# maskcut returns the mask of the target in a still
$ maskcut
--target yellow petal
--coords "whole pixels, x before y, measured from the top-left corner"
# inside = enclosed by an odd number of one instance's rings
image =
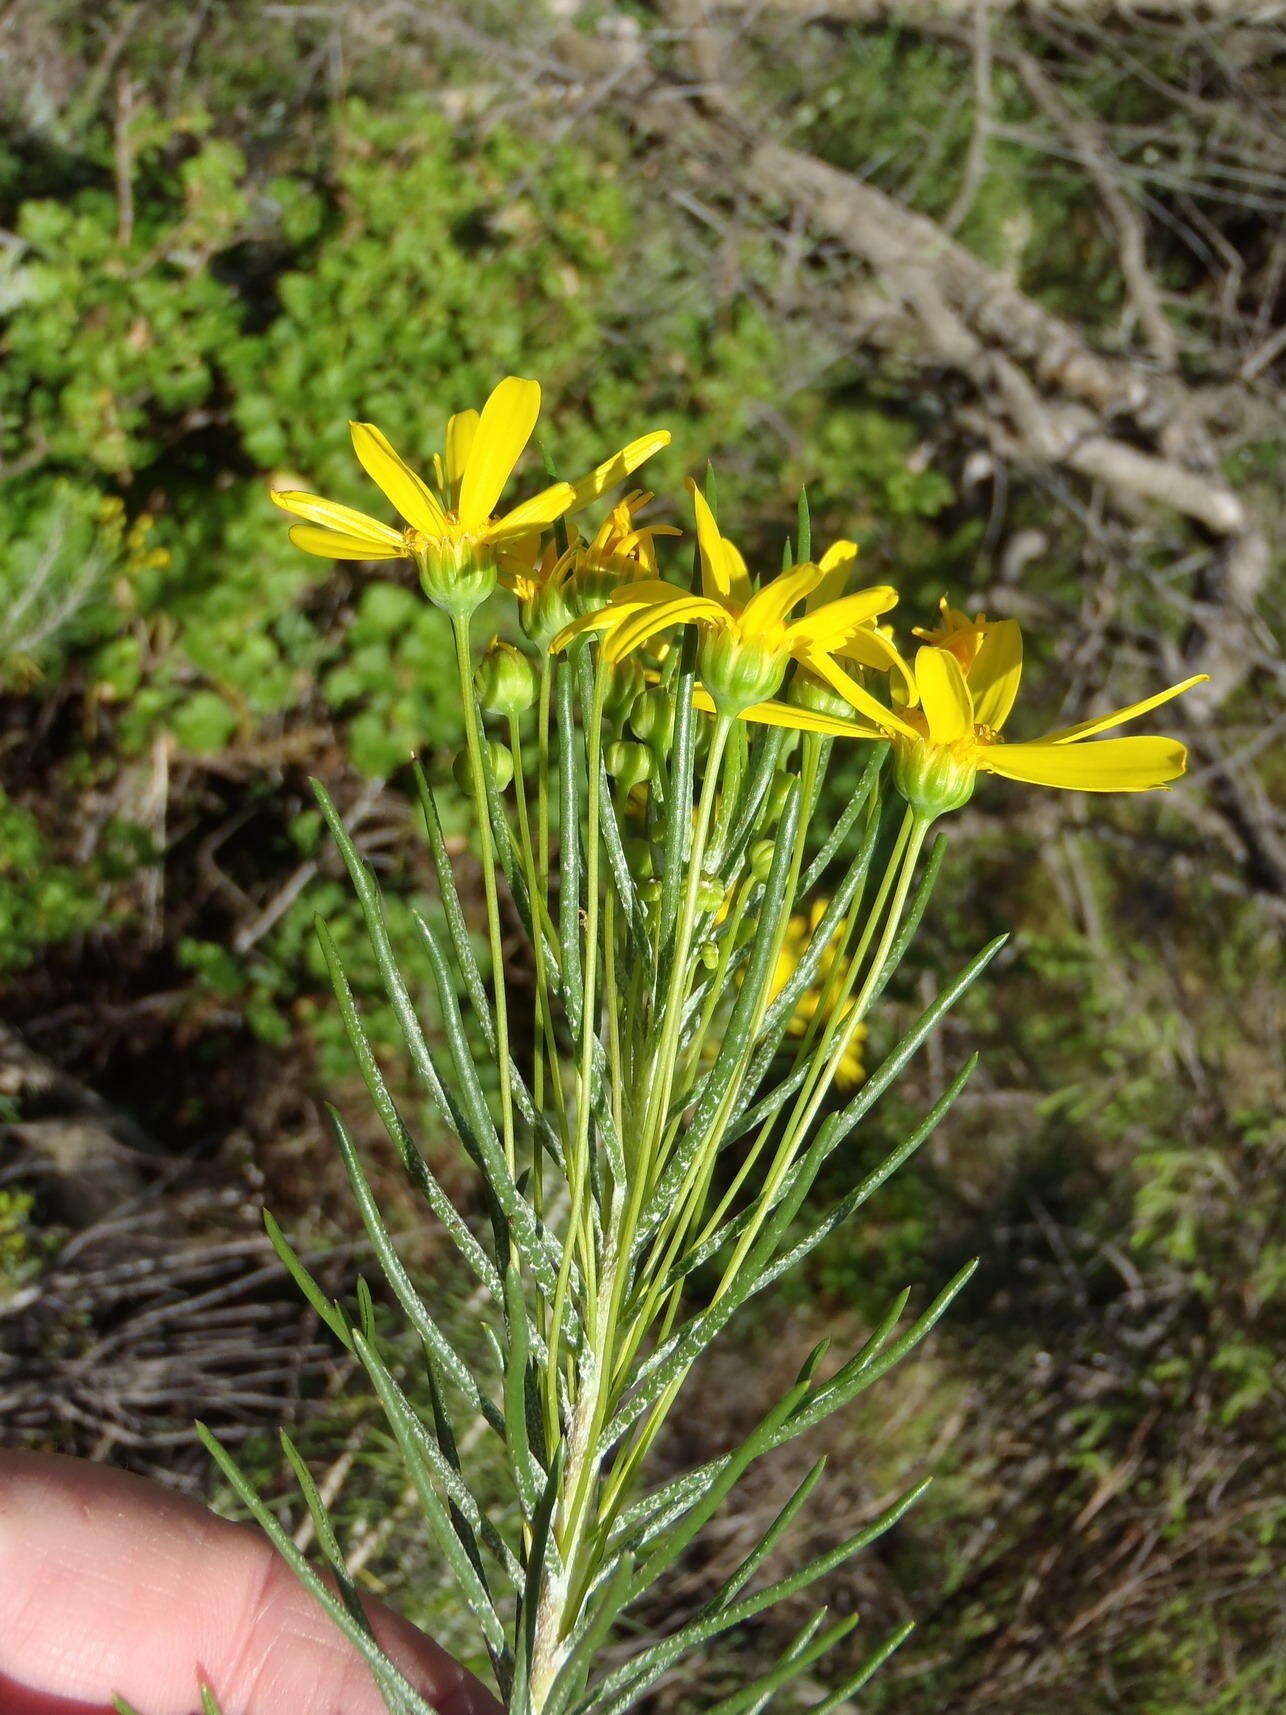
[[[510,376],[499,383],[486,402],[478,420],[461,480],[458,511],[461,524],[469,531],[479,531],[490,518],[500,494],[530,438],[539,413],[541,394],[539,382]]]
[[[833,653],[862,666],[888,673],[898,699],[904,706],[915,707],[919,699],[912,671],[894,644],[871,625],[857,627]]]
[[[917,651],[914,672],[931,740],[938,745],[948,745],[971,734],[973,729],[973,713],[969,690],[958,662],[948,651],[924,645]]]
[[[824,576],[821,568],[810,563],[804,563],[780,574],[751,596],[741,615],[741,625],[744,632],[766,631],[782,624],[791,610],[814,589]]]
[[[460,488],[479,421],[479,412],[474,409],[469,409],[449,417],[445,438],[445,472],[449,498],[453,508],[458,509]]]
[[[498,540],[528,533],[533,529],[548,526],[565,513],[568,502],[573,492],[571,485],[564,481],[552,485],[511,510],[484,530],[482,534],[485,540]]]
[[[304,551],[322,557],[345,560],[394,560],[406,556],[405,544],[399,540],[396,547],[373,543],[370,539],[346,534],[311,524],[300,524],[292,527],[288,533],[293,544]]]
[[[609,602],[602,608],[573,622],[554,638],[551,649],[557,651],[574,637],[590,630],[605,632],[617,629],[633,615],[645,609],[686,597],[689,593],[662,580],[640,580],[620,587],[613,591]]]
[[[400,457],[380,430],[372,423],[350,422],[349,427],[355,453],[363,468],[403,517],[417,530],[428,536],[444,536],[448,529],[446,517],[438,501],[426,484]]]
[[[849,636],[868,626],[872,619],[896,605],[897,593],[891,586],[874,586],[810,610],[788,630],[788,637],[806,639],[829,651],[837,651]]]
[[[1045,742],[990,745],[980,748],[979,766],[989,772],[1026,783],[1093,792],[1139,791],[1161,787],[1182,775],[1186,766],[1186,749],[1180,742],[1160,736],[1130,736],[1081,745],[1068,745]]]
[[[614,612],[622,608],[633,610],[678,598],[688,599],[692,593],[662,579],[643,578],[622,583],[613,590],[609,598],[609,603]]]
[[[732,543],[721,536],[712,511],[695,482],[689,479],[688,486],[693,496],[696,514],[704,593],[709,597],[741,606],[749,600],[752,592],[744,560]]]
[[[1167,702],[1197,684],[1208,681],[1208,675],[1199,674],[1126,707],[1050,733],[1042,739],[1042,743],[1064,745],[1083,739],[1126,722]]]
[[[822,581],[809,599],[808,606],[809,610],[839,599],[843,596],[851,572],[859,552],[857,544],[847,539],[840,539],[831,545],[822,556],[819,564],[824,576]]]
[[[401,533],[359,511],[308,493],[298,491],[270,490],[270,497],[277,506],[288,513],[318,525],[327,526],[349,536],[368,541],[373,549],[395,547],[399,555],[407,553]]]
[[[886,733],[897,731],[917,740],[922,736],[916,729],[883,705],[824,651],[811,649],[797,656],[805,665],[834,688],[860,713]]]
[[[995,732],[1002,728],[1013,706],[1021,678],[1023,652],[1020,626],[1013,620],[1004,620],[987,625],[968,671],[968,686],[973,702],[975,720]]]
[[[642,645],[658,632],[676,624],[699,618],[715,624],[730,622],[725,610],[718,604],[698,595],[681,594],[668,601],[644,602],[614,633],[604,649],[606,658],[617,662]]]
[[[670,431],[657,430],[636,439],[623,448],[589,474],[574,484],[574,498],[567,511],[575,514],[627,476],[647,459],[670,443]]]
[[[739,718],[756,723],[833,736],[882,741],[886,736],[879,728],[841,719],[801,708],[776,700],[766,700],[743,710]],[[714,712],[714,704],[708,693],[698,690],[693,695],[694,705],[708,712]]]
[[[625,616],[607,607],[579,617],[557,633],[550,644],[551,653],[559,652],[578,636],[595,631],[607,633],[621,624]]]

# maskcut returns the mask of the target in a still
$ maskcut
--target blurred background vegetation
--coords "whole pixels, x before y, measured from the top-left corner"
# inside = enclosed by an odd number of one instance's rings
[[[1191,780],[1168,799],[1086,801],[991,783],[960,817],[927,933],[880,1029],[890,1030],[991,933],[1012,927],[1011,947],[856,1148],[865,1156],[978,1044],[985,1066],[942,1134],[764,1325],[734,1338],[665,1456],[684,1463],[722,1446],[806,1334],[853,1331],[906,1279],[924,1294],[966,1253],[984,1269],[929,1348],[837,1427],[816,1533],[877,1511],[913,1469],[939,1472],[927,1503],[834,1585],[872,1624],[916,1614],[921,1630],[866,1697],[875,1710],[1251,1715],[1286,1699],[1282,1038],[1283,788],[1279,459],[1286,40],[1263,7],[933,5],[471,3],[9,0],[0,17],[0,1133],[0,1438],[110,1458],[208,1493],[187,1426],[196,1409],[275,1472],[270,1426],[292,1411],[370,1583],[451,1638],[454,1629],[369,1403],[298,1311],[255,1234],[262,1203],[343,1282],[362,1260],[317,1106],[323,1091],[362,1115],[311,932],[320,911],[365,978],[358,918],[320,832],[306,777],[322,776],[400,909],[431,887],[406,788],[413,750],[445,776],[458,735],[438,617],[396,574],[299,555],[264,495],[274,481],[369,505],[345,422],[369,417],[413,451],[509,370],[542,378],[548,459],[567,470],[650,425],[675,434],[647,480],[669,494],[709,455],[734,532],[774,560],[802,482],[823,535],[855,534],[872,577],[898,583],[908,624],[947,591],[1030,629],[1030,731],[1208,666],[1212,693],[1166,713],[1194,748]],[[792,1462],[755,1474],[735,1515],[664,1594],[669,1615],[702,1601],[704,1575],[792,1485]],[[416,1268],[436,1276],[443,1259],[373,1133],[376,1167]],[[730,1656],[656,1694],[656,1710],[695,1711],[728,1688]],[[919,216],[932,259],[910,285],[899,235]],[[739,1650],[773,1652],[790,1614],[767,1617]],[[465,1203],[470,1180],[430,1130],[424,1141]],[[398,1078],[394,1029],[373,1002],[372,1028]]]

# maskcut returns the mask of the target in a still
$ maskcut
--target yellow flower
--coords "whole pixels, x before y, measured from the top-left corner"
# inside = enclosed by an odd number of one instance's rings
[[[536,641],[546,647],[555,633],[573,620],[577,611],[601,607],[619,585],[658,575],[655,537],[681,535],[676,527],[663,525],[637,526],[634,516],[651,502],[653,494],[637,489],[616,502],[592,538],[587,541],[579,536],[562,554],[551,541],[541,549],[537,536],[502,557],[500,579],[519,599],[524,629]]]
[[[851,662],[871,671],[888,674],[892,682],[894,696],[901,703],[913,706],[916,700],[914,681],[909,669],[894,643],[892,628],[873,617],[860,623],[830,651],[835,658]],[[819,563],[824,580],[806,601],[806,612],[843,598],[858,552],[857,544],[841,538],[828,549]]]
[[[953,654],[967,674],[972,665],[988,626],[985,614],[979,613],[972,622],[965,613],[950,606],[948,598],[944,595],[938,604],[942,623],[935,629],[913,628],[913,635],[934,646],[946,649]]]
[[[699,632],[698,670],[711,706],[727,717],[742,716],[810,730],[846,730],[806,711],[770,701],[792,658],[826,677],[832,652],[843,647],[872,618],[896,605],[896,593],[890,586],[875,586],[814,607],[792,622],[788,615],[826,580],[828,571],[811,563],[797,564],[755,591],[739,549],[720,534],[714,515],[696,485],[690,483],[696,510],[702,581],[700,594],[655,578],[644,578],[615,590],[606,606],[567,625],[553,641],[556,650],[586,631],[602,633],[602,655],[608,663],[619,661],[671,626],[693,621]],[[888,711],[852,680],[844,695],[873,718]]]
[[[804,954],[828,905],[827,899],[814,900],[808,917],[796,916],[789,920],[770,986],[769,1000],[775,999],[787,985]],[[801,994],[786,1031],[792,1036],[803,1036],[820,1009],[828,1008],[827,995],[835,963],[835,950],[832,942],[823,955],[818,968],[818,980]],[[838,1088],[851,1088],[861,1082],[865,1075],[861,1049],[867,1035],[866,1025],[858,1024],[835,1073],[834,1082]],[[851,1000],[840,1015],[841,1023],[851,1008]]]
[[[1022,673],[1022,639],[1017,621],[965,622],[978,636],[966,669],[958,655],[961,627],[953,630],[954,647],[928,643],[917,650],[913,673],[919,706],[874,724],[893,740],[896,782],[908,801],[925,815],[935,816],[966,802],[972,792],[977,770],[1028,783],[1093,792],[1138,791],[1163,787],[1184,773],[1187,749],[1179,742],[1157,735],[1118,737],[1087,745],[1083,742],[1163,704],[1208,677],[1197,675],[1122,709],[1057,730],[1036,741],[1005,743],[1000,734],[1013,706]],[[877,736],[864,728],[857,736]]]
[[[404,462],[380,430],[370,423],[350,423],[354,450],[362,467],[407,522],[399,531],[361,512],[314,495],[295,491],[271,491],[274,502],[303,521],[290,530],[291,540],[304,551],[328,558],[363,560],[414,559],[429,597],[453,611],[469,611],[494,587],[498,560],[509,550],[530,543],[561,516],[579,511],[670,441],[668,431],[657,431],[636,439],[577,483],[557,482],[506,512],[496,513],[499,498],[529,440],[539,414],[541,392],[538,382],[511,376],[498,383],[480,412],[470,410],[453,415],[447,424],[444,458],[435,457],[437,492]]]

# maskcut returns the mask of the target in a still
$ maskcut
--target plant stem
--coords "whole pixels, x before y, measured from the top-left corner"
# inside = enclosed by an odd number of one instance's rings
[[[511,1173],[516,1169],[509,1045],[508,1015],[494,848],[482,754],[481,723],[473,681],[469,616],[452,614],[452,622],[470,768],[479,832],[479,856],[483,875],[496,1023],[497,1054],[504,1157]]]
[[[557,1423],[557,1387],[563,1311],[569,1286],[574,1253],[579,1251],[588,1296],[593,1293],[595,1265],[591,1235],[584,1233],[585,1203],[589,1180],[590,1118],[592,1101],[598,952],[600,827],[600,787],[603,707],[607,688],[607,666],[599,657],[587,735],[587,825],[585,939],[579,1075],[575,1134],[567,1165],[571,1200],[562,1258],[556,1283],[550,1326],[546,1410],[550,1425]]]

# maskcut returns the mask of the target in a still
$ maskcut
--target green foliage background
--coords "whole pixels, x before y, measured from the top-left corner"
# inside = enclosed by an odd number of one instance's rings
[[[873,577],[893,577],[909,611],[989,586],[998,566],[947,384],[927,392],[897,360],[857,356],[784,288],[780,244],[751,224],[717,235],[660,187],[625,130],[602,116],[571,131],[477,96],[478,63],[448,39],[428,59],[354,51],[339,90],[326,81],[324,23],[280,23],[252,4],[189,42],[179,8],[131,34],[104,83],[101,12],[65,2],[35,10],[29,51],[48,76],[14,80],[0,99],[0,732],[0,974],[6,1011],[34,1040],[176,1145],[216,1159],[230,1130],[249,1141],[269,1202],[326,1237],[344,1229],[311,1100],[351,1076],[310,927],[321,910],[360,981],[360,934],[305,791],[312,771],[375,823],[386,888],[417,898],[428,884],[403,788],[407,756],[422,749],[442,780],[461,732],[442,671],[443,623],[404,582],[296,553],[264,491],[287,478],[362,507],[374,499],[349,451],[347,419],[371,418],[412,454],[433,447],[445,413],[479,400],[507,370],[541,377],[546,458],[572,471],[646,426],[670,426],[675,443],[646,473],[666,493],[709,456],[738,534],[771,556],[803,482],[822,534],[857,535]],[[1018,930],[1007,964],[968,1004],[944,1050],[981,1045],[989,1082],[930,1159],[888,1194],[856,1241],[821,1258],[789,1313],[807,1325],[861,1317],[908,1270],[927,1282],[968,1249],[984,1255],[984,1282],[922,1363],[923,1398],[851,1426],[852,1504],[919,1458],[941,1467],[937,1496],[854,1593],[862,1606],[924,1615],[923,1637],[871,1705],[907,1712],[998,1707],[979,1661],[1039,1656],[1042,1711],[1251,1712],[1283,1693],[1283,1617],[1268,1585],[1280,1551],[1282,1228],[1283,1131],[1273,1098],[1280,961],[1255,898],[1231,887],[1195,825],[1160,804],[1044,805],[995,785],[962,820],[934,930],[900,1006],[1002,926]],[[970,130],[955,49],[888,27],[840,49],[819,34],[810,78],[765,59],[753,73],[805,143],[935,216],[946,210]],[[996,95],[1007,123],[961,237],[1053,308],[1098,331],[1119,313],[1120,283],[1084,177],[1024,144],[1022,90],[1002,75]],[[1048,551],[1024,573],[1024,598],[1051,635],[1073,626],[1096,562],[1077,509],[1055,510],[1039,479],[1015,476],[1006,529],[1042,527]],[[1174,1552],[1125,1632],[1078,1627],[1129,1532],[1158,1532]],[[0,1293],[38,1270],[44,1244],[22,1191],[0,1193]],[[1062,706],[1051,644],[1036,643],[1024,714],[1035,730]],[[351,1522],[359,1528],[396,1502],[397,1475],[376,1447]],[[426,1570],[388,1550],[370,1575],[411,1607]],[[1051,1541],[1075,1525],[1082,1536],[1035,1595],[1028,1584]],[[1111,683],[1125,702],[1155,662],[1123,647]],[[348,1435],[347,1404],[309,1432],[321,1460]],[[1102,111],[1127,115],[1147,97],[1104,77]],[[734,1393],[771,1360],[748,1334]],[[1178,524],[1150,547],[1158,567],[1185,550]],[[1118,590],[1128,637],[1149,594]],[[1030,1604],[1054,1641],[1035,1645],[1018,1619]]]

